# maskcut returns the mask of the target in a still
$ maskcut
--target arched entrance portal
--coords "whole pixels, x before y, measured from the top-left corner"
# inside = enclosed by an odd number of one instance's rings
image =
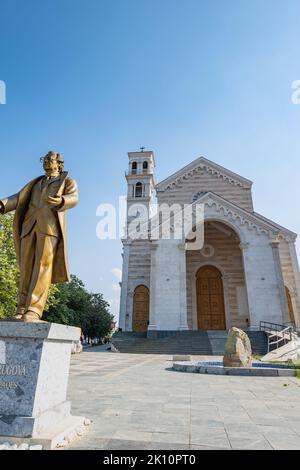
[[[222,277],[220,272],[215,266],[204,266],[198,270],[196,277],[197,305],[198,329],[203,330],[225,330],[226,328],[225,314],[223,286]]]
[[[149,318],[149,290],[145,285],[140,285],[135,289],[133,303],[133,314],[132,331],[137,332],[146,332],[148,328]]]
[[[287,287],[285,287],[286,295],[288,306],[289,313],[291,322],[294,327],[296,326],[295,319],[294,311],[293,306],[292,300],[289,288]]]

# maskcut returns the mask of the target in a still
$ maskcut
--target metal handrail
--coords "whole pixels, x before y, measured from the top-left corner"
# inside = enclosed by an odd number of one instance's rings
[[[276,344],[277,350],[279,347],[279,345],[283,340],[285,343],[293,339],[293,332],[295,331],[293,326],[288,326],[270,322],[260,321],[260,331],[264,331],[268,336],[268,352],[270,352],[270,346]],[[279,338],[274,341],[269,341],[274,338]]]

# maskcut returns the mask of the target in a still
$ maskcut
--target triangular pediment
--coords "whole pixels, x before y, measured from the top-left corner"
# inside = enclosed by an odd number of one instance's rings
[[[189,164],[156,185],[156,191],[163,191],[169,188],[171,188],[179,184],[184,180],[193,177],[193,175],[204,170],[218,178],[222,179],[235,186],[239,186],[245,188],[251,188],[253,182],[201,156]]]

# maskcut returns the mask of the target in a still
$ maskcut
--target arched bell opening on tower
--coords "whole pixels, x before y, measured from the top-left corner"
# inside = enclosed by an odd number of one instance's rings
[[[143,187],[142,183],[138,182],[137,184],[136,182],[135,191],[135,197],[142,197],[143,195]]]
[[[131,167],[132,171],[132,174],[136,174],[137,172],[137,162],[134,161],[132,164],[132,169]]]

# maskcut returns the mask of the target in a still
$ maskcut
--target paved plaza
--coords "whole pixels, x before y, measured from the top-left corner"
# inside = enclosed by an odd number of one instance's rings
[[[69,387],[69,397],[72,401],[72,415],[84,415],[94,421],[88,433],[80,439],[74,442],[70,449],[142,450],[159,449],[185,450],[195,449],[300,449],[300,380],[296,378],[233,377],[192,374],[176,372],[172,370],[171,356],[122,354],[107,352],[101,347],[94,347],[72,357]]]

